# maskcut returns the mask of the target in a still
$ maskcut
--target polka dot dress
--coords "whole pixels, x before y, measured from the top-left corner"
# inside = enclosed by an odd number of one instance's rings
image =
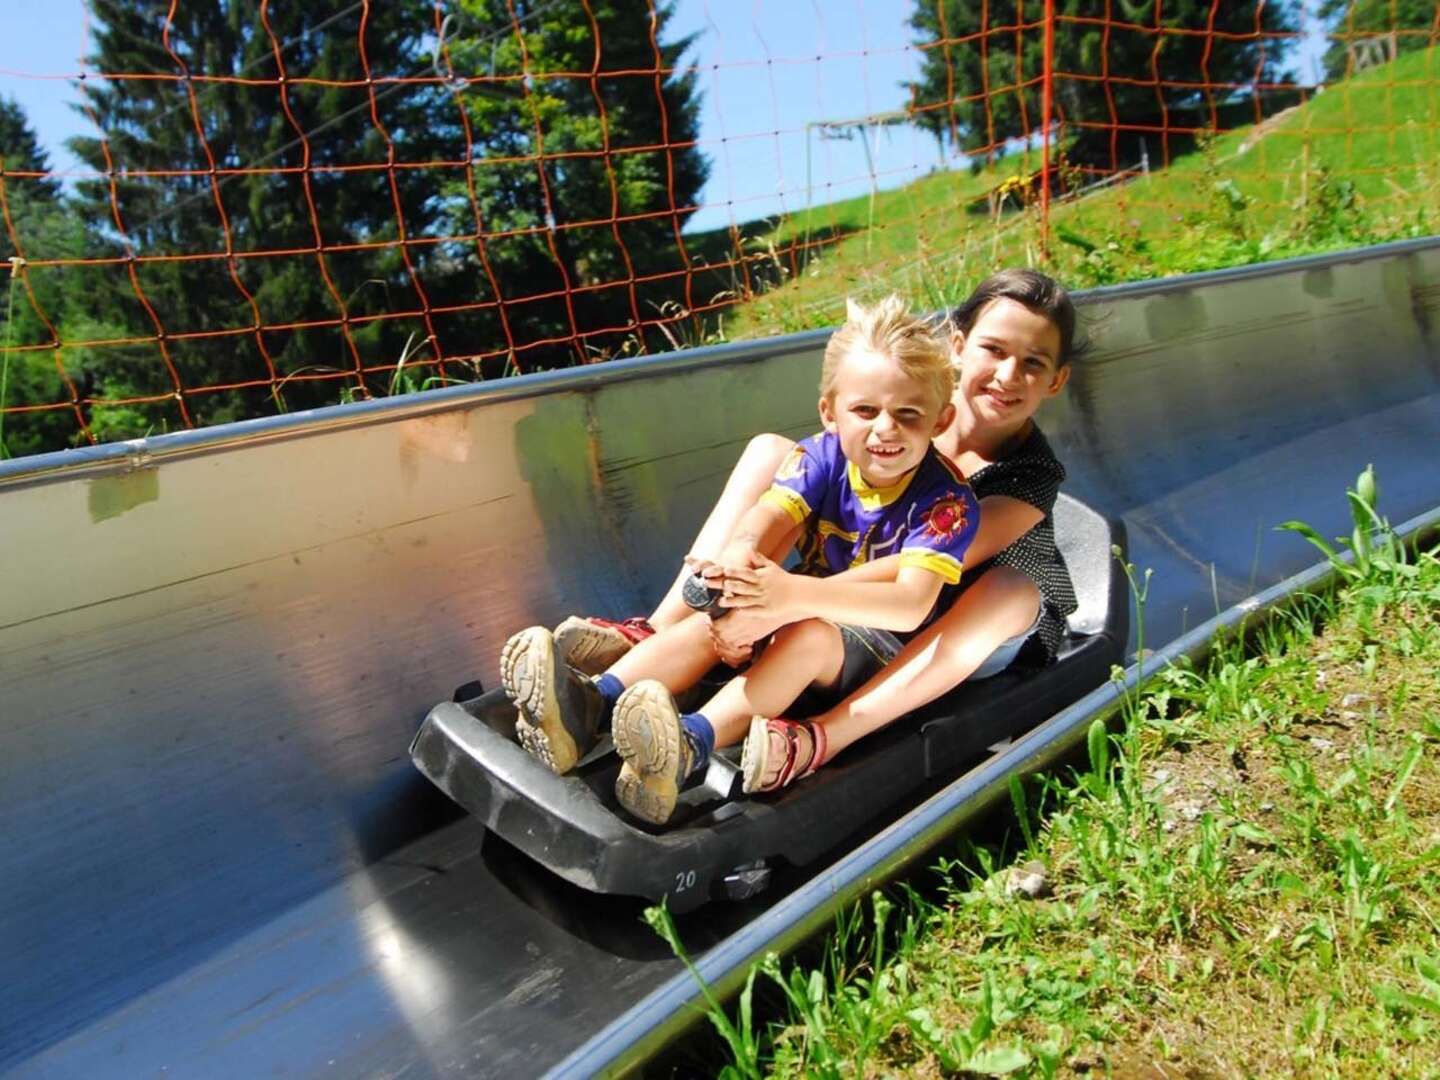
[[[991,566],[1008,566],[1023,573],[1035,582],[1043,599],[1039,625],[1017,659],[1017,663],[1040,667],[1053,661],[1067,631],[1066,617],[1077,609],[1077,600],[1067,566],[1055,543],[1053,511],[1059,487],[1067,473],[1038,427],[1032,426],[1032,432],[1012,454],[978,470],[968,478],[976,497],[1005,496],[1024,501],[1044,513],[1045,519],[1009,546],[966,572],[958,591],[980,578]]]

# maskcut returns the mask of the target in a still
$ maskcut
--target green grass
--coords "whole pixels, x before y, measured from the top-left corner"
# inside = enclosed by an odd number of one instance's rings
[[[741,337],[784,332],[825,323],[803,315],[797,323],[791,311],[796,294],[833,285],[842,311],[845,291],[879,267],[907,265],[919,255],[922,263],[943,263],[943,247],[954,242],[970,224],[956,221],[957,207],[973,207],[1018,170],[1025,173],[1039,166],[1039,152],[1013,154],[975,172],[966,169],[929,175],[900,188],[822,204],[786,215],[753,220],[737,226],[734,235],[728,227],[686,235],[686,250],[693,262],[718,267],[700,278],[702,296],[755,297],[724,312],[726,336]],[[739,258],[745,267],[719,267]]]
[[[1052,203],[1048,249],[1042,237],[1037,208],[1016,211],[1018,192],[998,219],[976,209],[978,200],[1009,178],[1021,179],[1039,166],[1039,152],[1012,157],[975,176],[966,171],[935,175],[877,197],[872,213],[868,197],[847,200],[753,228],[746,245],[769,252],[779,268],[766,291],[726,314],[726,331],[734,338],[833,324],[843,313],[843,298],[896,289],[926,308],[954,304],[981,278],[1004,265],[1038,265],[1079,287],[1236,265],[1432,233],[1440,224],[1440,51],[1433,47],[1334,85],[1301,106],[1203,142],[1203,148],[1133,181]],[[837,242],[815,251],[804,266],[792,267],[785,245],[808,235],[835,236]]]
[[[962,839],[956,856],[942,863],[939,899],[875,897],[843,916],[819,963],[809,966],[767,958],[727,1035],[728,1061],[712,1070],[739,1076],[935,1076],[969,1072],[1031,1076],[1440,1076],[1440,559],[1434,551],[1412,558],[1368,526],[1352,540],[1364,549],[1339,594],[1302,598],[1261,628],[1218,645],[1204,663],[1166,667],[1129,701],[1117,732],[1091,728],[1086,765],[1065,776],[1035,776],[1011,785],[1019,835],[987,848]],[[766,986],[778,992],[778,1008],[755,1010],[751,998]],[[1374,520],[1356,504],[1357,522]]]

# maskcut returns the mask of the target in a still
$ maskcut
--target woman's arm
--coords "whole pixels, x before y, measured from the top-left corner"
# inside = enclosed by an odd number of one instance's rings
[[[1040,509],[1021,499],[1003,495],[990,495],[979,500],[981,510],[978,529],[967,553],[966,564],[972,566],[979,565],[1017,541],[1045,519],[1045,514]]]
[[[970,676],[1001,642],[1021,633],[1033,623],[1041,601],[1038,588],[1026,575],[1009,567],[997,566],[984,573],[944,614],[908,642],[894,660],[843,702],[812,720],[825,726],[830,757],[851,743],[941,696]]]
[[[751,439],[733,469],[721,494],[691,546],[687,561],[708,562],[718,559],[744,515],[772,484],[776,469],[795,444],[792,440],[773,434],[762,434]],[[692,572],[688,565],[682,568],[666,594],[648,620],[657,629],[670,626],[693,613],[681,596],[681,587]],[[782,550],[765,550],[766,555],[778,556]],[[778,543],[781,549],[789,546],[783,537]]]

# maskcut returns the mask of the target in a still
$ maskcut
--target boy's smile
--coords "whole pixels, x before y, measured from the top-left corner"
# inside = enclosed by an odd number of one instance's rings
[[[934,391],[924,381],[909,376],[889,357],[859,346],[847,354],[836,375],[830,395],[820,400],[820,412],[825,428],[838,436],[845,458],[855,465],[866,482],[877,487],[892,486],[920,463],[934,435],[945,428],[953,417],[953,406],[936,401]]]

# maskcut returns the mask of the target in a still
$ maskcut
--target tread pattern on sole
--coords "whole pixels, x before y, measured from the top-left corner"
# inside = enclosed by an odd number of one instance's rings
[[[548,630],[542,627],[531,627],[512,636],[502,649],[500,668],[503,689],[521,713],[516,726],[517,739],[525,750],[557,774],[563,774],[573,768],[579,756],[574,740],[564,726],[558,701],[554,697],[554,673],[552,669],[552,641]]]
[[[656,824],[665,824],[672,814],[678,800],[682,737],[677,723],[665,723],[659,718],[667,713],[678,719],[673,699],[661,684],[646,680],[629,687],[621,696],[615,707],[612,730],[616,750],[624,762],[616,781],[616,797],[624,808],[641,819]]]
[[[621,633],[596,626],[585,619],[572,616],[560,624],[555,633],[555,645],[560,656],[574,669],[588,675],[597,675],[603,673],[630,649],[631,645]]]
[[[764,774],[768,747],[768,737],[764,732],[764,720],[758,717],[752,719],[749,730],[743,744],[741,757],[742,791],[747,794],[755,793],[757,781]],[[756,739],[758,724],[760,737]],[[759,748],[752,753],[754,746]]]
[[[672,778],[656,774],[641,774],[628,761],[622,767],[616,781],[616,798],[626,810],[642,820],[658,825],[668,823],[678,801],[678,787]]]
[[[554,758],[549,742],[542,729],[527,722],[521,714],[516,723],[517,740],[524,749],[548,768],[555,772]]]

